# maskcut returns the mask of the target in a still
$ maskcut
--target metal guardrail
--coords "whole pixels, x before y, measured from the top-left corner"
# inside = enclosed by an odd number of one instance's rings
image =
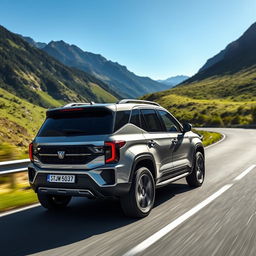
[[[27,167],[30,161],[29,159],[22,159],[24,160],[20,160],[8,161],[0,162],[0,176],[3,175],[13,174],[21,172],[27,171]]]

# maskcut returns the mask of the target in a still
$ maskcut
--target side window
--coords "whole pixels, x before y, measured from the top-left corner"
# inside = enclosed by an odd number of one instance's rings
[[[137,127],[141,127],[140,122],[140,113],[139,109],[133,109],[132,112],[130,122],[131,123],[137,126]]]
[[[130,115],[130,111],[117,111],[116,114],[115,124],[115,128],[114,130],[116,131],[122,127],[126,124],[128,123]]]
[[[165,126],[167,131],[170,132],[179,132],[180,130],[179,128],[175,123],[173,119],[169,113],[165,111],[159,110],[158,111],[158,112]]]
[[[159,119],[155,110],[151,109],[142,109],[141,111],[143,115],[142,128],[147,131],[150,132],[156,132],[163,131],[160,120]],[[143,123],[144,122],[146,123]]]

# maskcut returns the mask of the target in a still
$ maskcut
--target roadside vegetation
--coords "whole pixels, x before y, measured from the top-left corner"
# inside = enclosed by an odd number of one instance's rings
[[[222,139],[222,134],[216,132],[212,132],[200,130],[196,130],[194,129],[193,131],[201,136],[202,136],[203,145],[206,147],[207,146],[217,142]]]
[[[30,205],[37,202],[37,197],[33,190],[29,187],[29,184],[27,178],[27,174],[25,173],[19,173],[21,174],[16,174],[11,175],[11,176],[4,176],[0,177],[0,212],[1,212],[17,208],[24,206]],[[14,175],[15,175],[15,178],[17,183],[15,184],[13,183]]]

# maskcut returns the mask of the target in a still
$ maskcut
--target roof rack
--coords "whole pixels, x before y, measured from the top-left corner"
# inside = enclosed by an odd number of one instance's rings
[[[158,106],[160,106],[158,103],[150,101],[143,100],[129,99],[123,99],[119,101],[118,100],[117,104],[134,103],[143,104],[148,104]]]
[[[74,103],[69,103],[63,106],[64,108],[69,107],[77,106],[84,105],[92,105],[96,103],[92,101],[88,102],[83,102],[85,103],[81,102],[82,103],[76,103],[72,102]]]

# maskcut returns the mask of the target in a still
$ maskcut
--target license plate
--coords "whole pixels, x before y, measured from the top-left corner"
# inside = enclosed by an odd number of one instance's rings
[[[59,183],[75,183],[75,175],[47,175],[47,180],[48,182]]]

